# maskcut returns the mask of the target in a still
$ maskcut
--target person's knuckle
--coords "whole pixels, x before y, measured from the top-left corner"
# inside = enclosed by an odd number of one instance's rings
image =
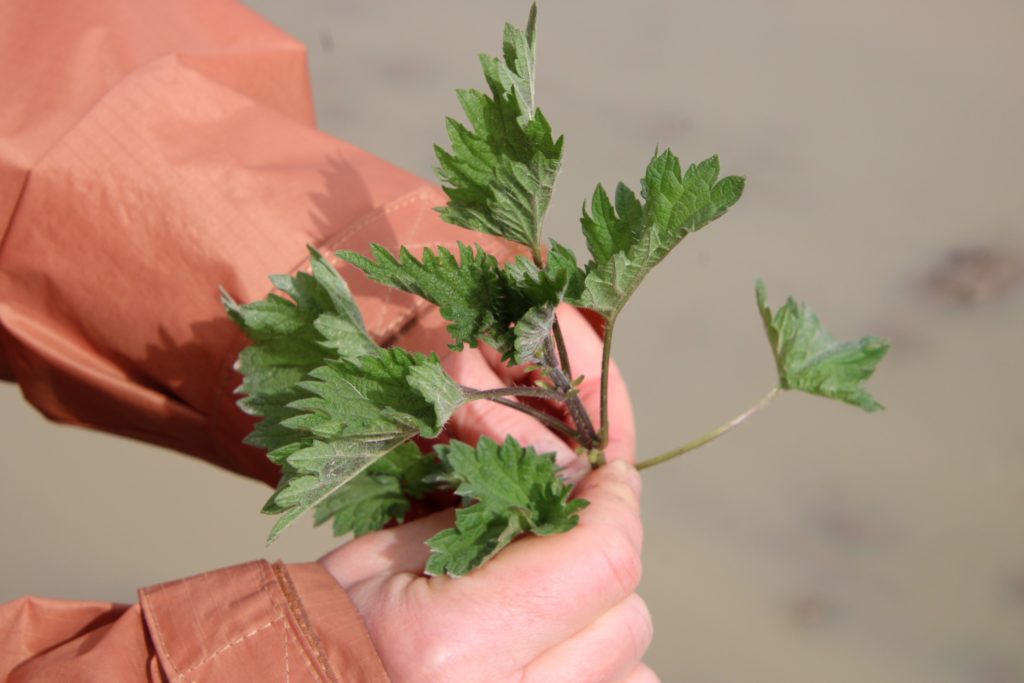
[[[633,592],[640,582],[642,575],[642,564],[639,550],[631,539],[625,533],[621,532],[609,534],[601,544],[601,555],[608,577],[621,592],[627,595]]]
[[[450,671],[458,671],[467,665],[467,656],[465,640],[456,629],[438,629],[438,622],[429,616],[437,611],[437,605],[422,589],[401,594],[387,610],[390,618],[384,628],[376,629],[378,648],[394,681],[417,680],[445,682],[450,680]],[[402,632],[404,637],[397,639],[389,636],[397,632]]]
[[[633,649],[633,653],[637,659],[641,658],[651,644],[654,632],[652,616],[646,602],[638,595],[634,593],[628,599],[626,623]]]
[[[460,659],[459,654],[448,639],[441,638],[434,634],[432,638],[426,639],[417,650],[415,668],[418,674],[425,677],[420,680],[444,681],[445,672],[457,670],[460,665]]]

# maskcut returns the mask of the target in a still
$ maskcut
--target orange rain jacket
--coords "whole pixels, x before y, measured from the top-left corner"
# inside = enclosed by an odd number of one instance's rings
[[[158,443],[273,484],[278,474],[262,453],[240,443],[253,425],[235,406],[233,361],[246,342],[219,305],[218,287],[223,286],[238,300],[251,301],[268,293],[268,274],[295,271],[307,263],[307,242],[328,254],[340,248],[363,249],[370,240],[392,247],[455,243],[460,231],[442,223],[432,209],[445,200],[435,187],[315,128],[304,47],[233,0],[0,0],[0,297],[0,378],[17,381],[28,400],[51,419]],[[355,608],[333,578],[316,563],[289,566],[258,561],[140,590],[138,605],[25,598],[0,607],[0,679],[12,681],[387,681],[386,675]],[[375,338],[420,348],[443,348],[441,319],[407,295],[384,291],[345,270]]]

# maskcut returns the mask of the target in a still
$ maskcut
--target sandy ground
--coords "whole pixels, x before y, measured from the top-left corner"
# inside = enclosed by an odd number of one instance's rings
[[[689,2],[545,3],[541,6],[539,99],[556,130],[568,131],[566,166],[551,216],[551,235],[577,248],[578,207],[597,182],[636,181],[656,145],[670,146],[687,162],[718,152],[727,171],[748,175],[748,194],[728,217],[686,243],[648,282],[620,323],[616,354],[635,395],[643,455],[662,451],[719,424],[757,399],[772,383],[773,368],[753,305],[752,280],[763,275],[775,302],[791,293],[811,303],[837,335],[882,334],[895,345],[870,388],[889,410],[874,417],[819,399],[787,395],[738,433],[646,477],[646,595],[658,630],[648,661],[666,681],[1024,683],[1024,449],[1021,445],[1024,315],[1022,201],[1024,9],[1010,0],[865,2],[694,0]],[[15,387],[2,386],[0,396],[5,473],[0,483],[5,558],[0,569],[0,600],[24,593],[131,601],[136,587],[263,555],[267,520],[256,513],[267,492],[260,486],[151,447],[46,423],[23,403]],[[443,115],[456,113],[453,88],[480,85],[475,53],[496,50],[502,20],[524,21],[527,3],[252,0],[249,4],[308,44],[321,127],[422,175],[432,172],[431,143],[443,141]],[[293,560],[313,559],[333,544],[329,535],[302,527],[273,547],[271,554]]]

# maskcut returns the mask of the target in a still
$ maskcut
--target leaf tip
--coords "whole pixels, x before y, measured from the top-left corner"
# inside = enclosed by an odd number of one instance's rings
[[[240,315],[240,307],[239,305],[228,292],[224,286],[220,286],[219,291],[221,303],[232,317]]]
[[[758,308],[763,311],[767,309],[767,295],[766,286],[762,278],[758,277],[755,283],[755,294]]]

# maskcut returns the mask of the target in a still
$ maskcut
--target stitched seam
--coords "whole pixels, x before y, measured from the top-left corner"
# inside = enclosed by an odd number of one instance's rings
[[[335,246],[361,231],[377,221],[400,209],[417,202],[425,202],[433,197],[437,198],[437,193],[428,187],[421,187],[411,194],[388,205],[382,210],[366,217],[355,224],[352,229],[344,234],[336,234],[316,247],[322,252],[325,248],[330,252],[335,251]],[[405,327],[411,319],[419,318],[432,304],[417,298],[406,314],[397,317],[391,324],[381,329],[378,334],[383,346],[391,341],[396,331]],[[389,287],[386,291],[386,297],[390,297],[393,290]],[[417,226],[421,217],[417,217]]]
[[[321,674],[315,667],[302,646],[299,638],[293,634],[287,619],[285,619],[285,665],[286,681],[288,681],[290,668],[289,663],[289,653],[288,644],[293,638],[308,672],[317,680],[324,680]]]
[[[287,617],[287,596],[280,583],[276,566],[264,562],[260,564],[261,572],[266,578],[262,587],[283,623],[282,624],[284,639],[284,663],[287,682],[289,680],[290,672],[289,649],[289,639],[294,638],[307,669],[314,679],[323,680],[321,675],[315,668],[301,644],[298,638],[293,635],[290,621]],[[271,589],[271,581],[276,581],[277,587],[281,594],[285,596],[285,605],[281,604],[276,594]],[[269,577],[266,576],[269,570]]]
[[[255,636],[265,630],[272,627],[279,622],[283,622],[284,650],[284,662],[287,681],[290,671],[288,640],[290,632],[283,606],[275,598],[270,588],[275,576],[268,576],[266,563],[262,562],[257,565],[261,576],[261,592],[265,594],[270,605],[276,615],[274,619],[233,640],[201,660],[193,664],[182,672],[183,676],[208,663],[228,650]],[[306,654],[299,648],[308,669],[314,677],[320,678]],[[194,679],[187,679],[193,683]]]
[[[290,674],[289,651],[289,632],[286,626],[284,633],[284,661],[285,679],[285,683],[290,683]]]
[[[281,606],[274,600],[270,591],[270,579],[267,575],[265,563],[258,563],[257,566],[262,578],[260,591],[265,594],[272,609],[277,614],[275,618],[228,643],[209,655],[185,669],[181,669],[174,661],[164,640],[159,618],[148,609],[151,595],[161,589],[166,588],[167,584],[151,589],[140,590],[140,602],[144,603],[147,622],[152,624],[158,647],[177,679],[195,683],[195,679],[188,675],[198,668],[214,659],[226,651],[265,630],[277,623],[286,619]],[[286,642],[285,650],[286,670],[288,653],[287,646],[287,638],[288,632],[286,628],[285,632]],[[311,664],[303,652],[307,666],[312,671]]]
[[[307,669],[313,677],[322,680],[324,680],[321,675],[316,669],[312,662],[306,653],[304,648],[300,646],[298,649]],[[296,640],[297,645],[300,643],[296,636],[292,635],[290,630],[287,625],[287,620],[286,622],[286,634],[288,634]]]
[[[270,566],[273,573],[285,598],[287,606],[298,626],[300,632],[305,638],[305,642],[309,644],[315,655],[318,662],[330,682],[337,683],[337,679],[333,672],[320,640],[310,624],[299,597],[287,571],[278,562]],[[307,658],[307,664],[312,667],[312,663]],[[300,647],[304,656],[306,651]]]
[[[422,202],[416,215],[414,220],[408,229],[408,234],[412,237],[419,237],[419,228],[422,222],[424,210]],[[399,290],[391,287],[387,287],[385,297],[378,317],[378,321],[385,321],[384,316],[384,309],[391,301],[394,294]],[[417,300],[414,299],[412,307],[415,311]],[[406,248],[411,252],[413,247],[407,246]]]
[[[181,672],[182,675],[188,674],[203,665],[209,662],[226,651],[265,630],[272,627],[278,622],[283,620],[285,616],[281,615],[276,618],[256,628],[242,636],[228,643],[206,657]]]
[[[151,622],[155,633],[158,646],[164,658],[174,673],[176,678],[183,679],[187,678],[180,670],[173,660],[170,653],[164,641],[159,618],[154,614],[150,614],[148,609],[146,610],[147,620]],[[150,594],[149,591],[141,591],[141,597],[140,602],[144,602],[148,606]]]
[[[413,203],[427,199],[429,195],[434,193],[429,188],[421,187],[413,191],[404,197],[397,199],[375,211],[368,214],[351,225],[344,235],[335,235],[331,241],[339,241],[343,238],[347,238],[359,233],[369,225],[392,213]]]

